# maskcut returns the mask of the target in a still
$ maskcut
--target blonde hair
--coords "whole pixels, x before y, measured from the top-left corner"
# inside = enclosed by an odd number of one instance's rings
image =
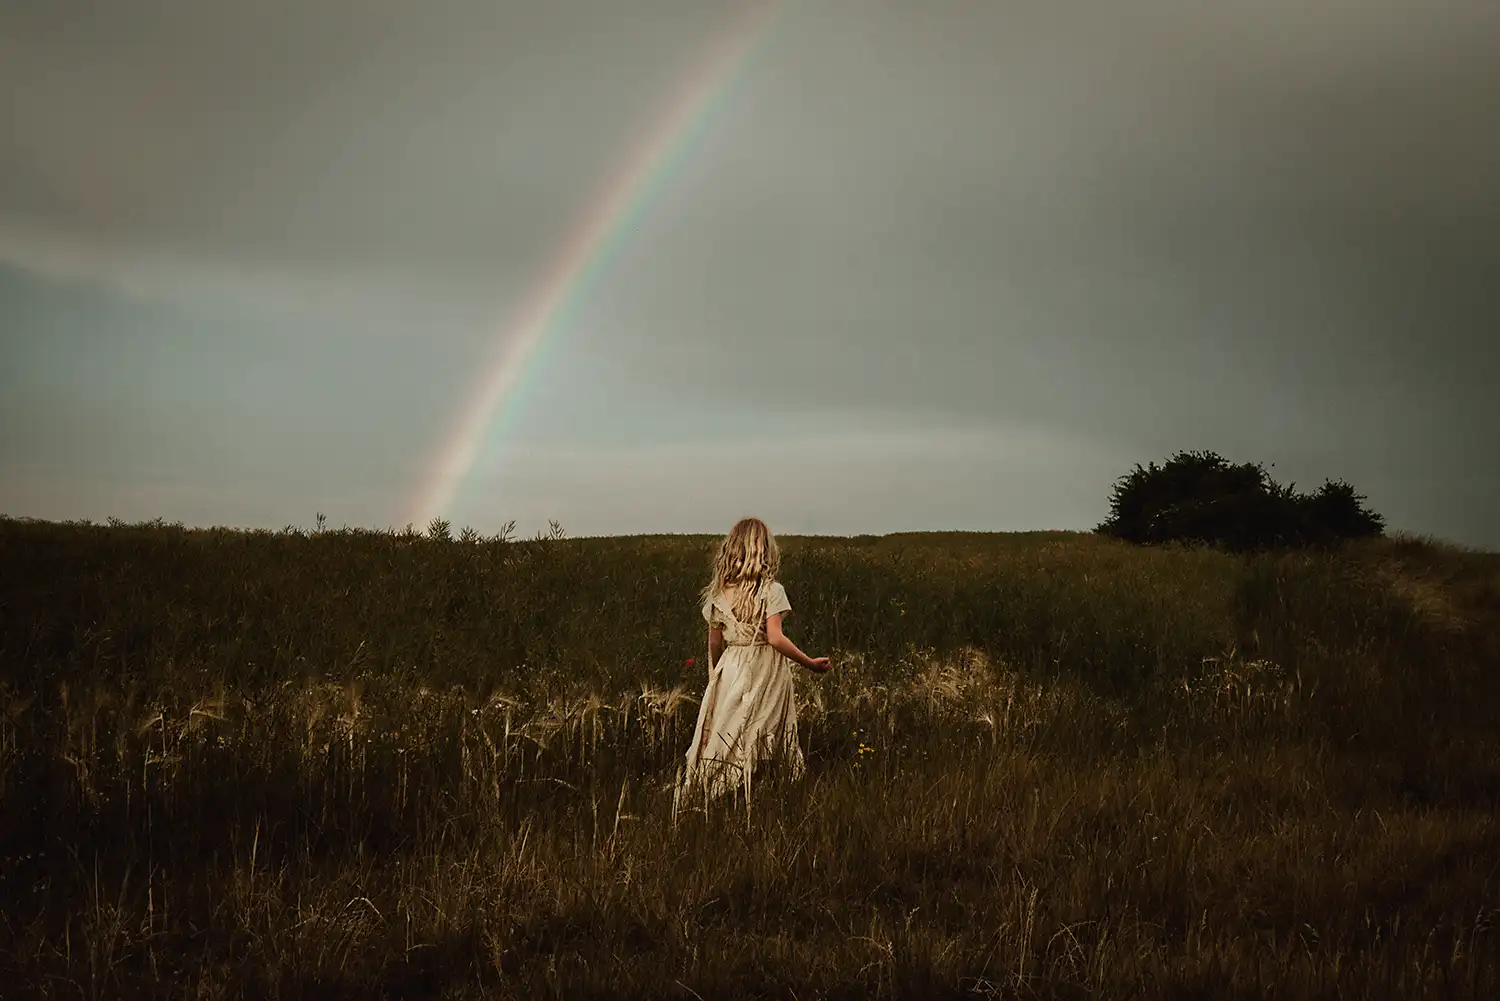
[[[711,604],[728,586],[739,585],[731,610],[737,620],[748,625],[757,622],[759,609],[764,606],[768,590],[779,570],[779,551],[774,537],[765,523],[758,518],[746,517],[737,522],[721,543],[713,562],[711,578],[702,593],[702,604]]]

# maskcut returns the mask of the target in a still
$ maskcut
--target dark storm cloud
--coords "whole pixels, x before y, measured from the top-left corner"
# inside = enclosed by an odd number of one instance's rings
[[[417,4],[360,0],[299,0],[265,4],[160,2],[17,4],[0,13],[0,86],[20,98],[7,103],[0,149],[0,219],[53,229],[76,239],[206,257],[225,266],[461,274],[474,279],[534,265],[534,256],[568,222],[573,200],[597,182],[621,144],[703,42],[718,14],[698,4],[666,3],[648,23],[616,4]]]
[[[536,367],[512,433],[523,441],[589,450],[732,441],[748,429],[828,444],[862,423],[876,439],[894,425],[932,436],[1048,428],[1103,487],[1114,464],[1199,446],[1267,462],[1305,485],[1328,475],[1354,479],[1397,524],[1493,545],[1500,371],[1500,4],[1391,2],[877,4],[831,0],[787,5],[782,31],[633,228],[618,261]],[[271,299],[321,290],[343,304],[325,337],[359,338],[349,305],[379,297],[446,303],[409,332],[451,359],[407,393],[405,462],[447,422],[483,349],[586,203],[737,7],[707,3],[408,4],[313,0],[256,4],[62,3],[0,6],[0,89],[23,97],[0,106],[0,254],[24,268],[109,281],[158,294]],[[871,525],[917,518],[914,498],[863,488]],[[394,394],[401,352],[375,350],[362,363]]]

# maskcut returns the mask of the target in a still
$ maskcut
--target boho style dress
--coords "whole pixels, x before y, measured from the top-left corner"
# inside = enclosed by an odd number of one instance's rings
[[[765,611],[754,624],[738,622],[733,610],[733,592],[722,592],[703,607],[702,614],[710,626],[722,625],[726,646],[709,675],[677,797],[714,799],[736,787],[749,789],[752,772],[759,762],[776,755],[785,755],[795,778],[806,771],[798,737],[791,661],[766,642],[765,618],[792,610],[783,585],[773,582],[767,590]]]

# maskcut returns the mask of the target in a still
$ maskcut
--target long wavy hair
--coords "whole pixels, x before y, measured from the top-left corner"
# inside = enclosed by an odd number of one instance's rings
[[[780,560],[779,550],[774,537],[765,523],[758,518],[746,517],[737,522],[721,543],[713,562],[710,580],[702,593],[702,604],[709,604],[730,586],[737,588],[732,607],[736,620],[751,625],[758,621],[757,611],[764,605],[768,591],[779,570]]]

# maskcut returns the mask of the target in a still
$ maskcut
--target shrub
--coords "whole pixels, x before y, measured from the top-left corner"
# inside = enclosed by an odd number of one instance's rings
[[[1239,551],[1333,545],[1346,540],[1383,535],[1384,518],[1364,506],[1365,498],[1345,481],[1327,481],[1316,493],[1305,496],[1275,482],[1261,465],[1253,463],[1232,464],[1215,452],[1179,452],[1161,465],[1138,466],[1117,481],[1111,493],[1111,516],[1096,529],[1100,533],[1140,544],[1188,543]]]
[[[1381,536],[1384,531],[1384,518],[1364,506],[1365,496],[1358,494],[1347,481],[1326,481],[1314,495],[1297,498],[1302,521],[1301,528],[1304,537],[1312,544],[1323,544],[1349,539]]]

